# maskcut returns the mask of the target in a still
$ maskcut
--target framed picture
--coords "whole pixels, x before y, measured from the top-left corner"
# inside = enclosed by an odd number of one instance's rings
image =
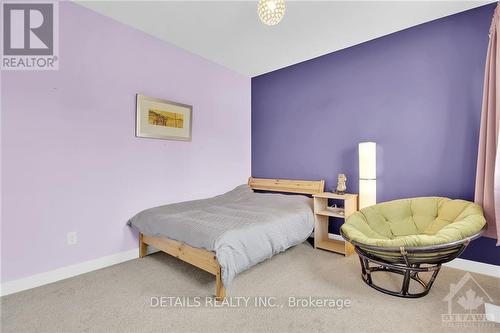
[[[191,141],[192,117],[192,106],[161,99],[149,97],[137,93],[136,104],[136,136],[140,137],[176,140]]]

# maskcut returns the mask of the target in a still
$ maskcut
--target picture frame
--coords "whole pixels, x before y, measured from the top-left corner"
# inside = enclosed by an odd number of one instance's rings
[[[136,137],[184,141],[192,141],[192,106],[163,99],[146,96],[141,94],[136,94]]]

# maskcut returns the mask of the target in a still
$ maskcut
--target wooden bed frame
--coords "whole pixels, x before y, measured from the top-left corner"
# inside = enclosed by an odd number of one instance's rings
[[[215,296],[217,300],[221,300],[226,296],[226,291],[221,279],[221,267],[216,259],[215,252],[190,246],[181,242],[163,237],[152,237],[146,236],[141,233],[139,236],[139,257],[141,258],[147,255],[147,247],[151,246],[212,274],[216,276],[216,287]],[[312,194],[324,192],[324,180],[318,181],[295,180],[273,179],[256,178],[250,177],[247,184],[254,190],[258,190],[289,193]]]

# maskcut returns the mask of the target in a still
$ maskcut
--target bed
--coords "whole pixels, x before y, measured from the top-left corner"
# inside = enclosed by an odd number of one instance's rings
[[[311,199],[303,195],[287,195],[292,194],[312,195],[324,191],[324,181],[289,180],[256,178],[250,177],[247,184],[239,186],[233,190],[212,198],[178,203],[153,208],[142,211],[129,220],[128,224],[139,231],[139,254],[141,258],[147,255],[148,246],[155,248],[213,274],[216,280],[215,298],[219,300],[225,297],[226,289],[237,274],[272,256],[304,241],[309,237],[314,227],[314,218]]]

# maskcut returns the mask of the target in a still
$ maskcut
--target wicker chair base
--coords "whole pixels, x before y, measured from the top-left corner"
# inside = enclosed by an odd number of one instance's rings
[[[362,275],[363,281],[369,286],[383,293],[394,296],[408,298],[417,298],[422,297],[428,294],[441,268],[441,264],[437,264],[423,267],[419,264],[415,264],[410,266],[394,264],[373,259],[364,255],[361,251],[355,251],[358,253],[361,265]],[[396,291],[387,289],[378,285],[373,282],[372,275],[375,272],[388,272],[398,274],[403,276],[403,282],[400,290]],[[412,281],[416,282],[424,290],[419,293],[410,293],[410,285]],[[427,281],[424,281],[418,274],[422,272],[432,272],[431,278]]]

